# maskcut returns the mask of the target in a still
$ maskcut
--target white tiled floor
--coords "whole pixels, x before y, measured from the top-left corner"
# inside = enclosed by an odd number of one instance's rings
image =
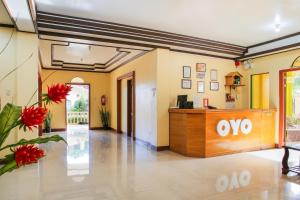
[[[169,151],[155,152],[140,144],[135,144],[126,138],[109,131],[89,131],[85,129],[74,129],[62,134],[68,142],[68,146],[62,143],[53,143],[42,146],[47,152],[47,157],[43,158],[38,164],[25,167],[0,177],[0,200],[33,200],[37,199],[54,200],[75,200],[110,199],[131,200],[135,199],[140,200],[155,199],[178,200],[176,199],[190,200],[194,199],[199,200],[205,199],[214,200],[218,199],[223,200],[251,200],[255,199],[264,200],[291,199],[300,199],[300,176],[287,177],[281,175],[281,164],[282,150],[271,150],[238,154],[204,159],[188,158]],[[291,156],[295,160],[300,157],[296,153]]]

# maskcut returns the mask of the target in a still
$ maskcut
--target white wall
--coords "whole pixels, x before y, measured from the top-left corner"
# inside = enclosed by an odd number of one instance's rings
[[[0,96],[2,108],[8,102],[23,106],[27,105],[30,98],[34,93],[37,88],[38,72],[38,39],[36,34],[26,33],[22,32],[18,32],[14,29],[10,28],[4,28],[0,27],[0,51],[4,49],[6,45],[7,47],[0,56],[0,78],[4,77],[7,74],[13,70],[17,67],[19,67],[16,71],[12,73],[4,80],[0,84]],[[22,131],[16,130],[10,135],[6,142],[7,143],[12,143],[17,141],[23,138],[29,139],[37,137],[38,135],[37,129],[30,133],[26,133],[25,135]],[[37,94],[35,94],[32,99],[31,103],[37,102]]]

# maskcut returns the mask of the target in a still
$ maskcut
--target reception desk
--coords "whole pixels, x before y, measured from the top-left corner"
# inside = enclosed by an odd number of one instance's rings
[[[262,110],[240,109],[181,109],[174,108],[169,109],[170,131],[170,149],[175,152],[179,153],[186,156],[197,157],[209,157],[248,151],[266,149],[275,147],[275,117],[276,109]]]

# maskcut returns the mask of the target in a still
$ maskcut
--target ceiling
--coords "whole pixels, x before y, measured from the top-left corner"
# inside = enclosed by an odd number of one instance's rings
[[[300,31],[300,1],[298,0],[205,0],[115,0],[111,1],[105,0],[70,0],[66,1],[58,0],[36,0],[37,6],[37,10],[47,12],[72,16],[77,17],[89,18],[99,20],[153,29],[202,38],[224,42],[244,46],[248,46]],[[280,15],[280,32],[275,32],[275,19],[276,15]]]
[[[0,1],[0,24],[5,25],[13,25],[13,23],[9,16],[9,15],[6,10],[4,4],[3,5],[2,1]]]

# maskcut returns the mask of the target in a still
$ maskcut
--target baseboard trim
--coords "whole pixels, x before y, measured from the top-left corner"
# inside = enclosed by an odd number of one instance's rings
[[[110,128],[106,129],[103,127],[90,127],[89,130],[112,130],[112,128],[108,127]]]
[[[61,132],[66,131],[66,128],[55,128],[51,129],[51,132]],[[43,129],[43,133],[45,133],[45,129]]]
[[[169,150],[169,146],[155,146],[151,144],[151,143],[135,137],[133,139],[138,143],[139,143],[146,146],[146,147],[152,149],[150,150],[158,151],[162,151]]]

